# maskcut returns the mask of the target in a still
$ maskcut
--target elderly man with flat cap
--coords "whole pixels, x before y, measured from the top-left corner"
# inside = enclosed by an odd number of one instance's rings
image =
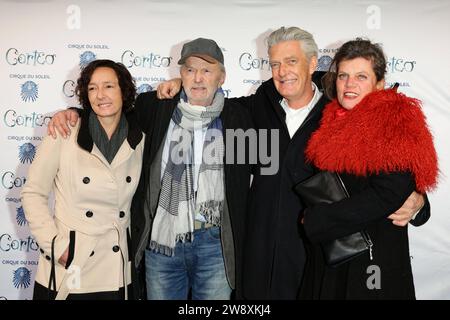
[[[224,163],[226,144],[225,129],[247,129],[252,127],[250,115],[237,106],[225,99],[221,87],[225,80],[224,58],[221,50],[213,40],[200,38],[184,44],[179,61],[183,90],[171,100],[158,100],[154,91],[138,95],[135,107],[139,115],[141,126],[147,134],[141,179],[133,201],[132,210],[132,251],[138,279],[144,277],[139,275],[140,266],[145,262],[145,279],[148,299],[187,299],[190,291],[193,300],[229,299],[232,291],[241,280],[234,277],[240,274],[242,240],[245,227],[245,214],[250,177],[250,168],[249,164]],[[239,287],[235,293],[239,296]]]

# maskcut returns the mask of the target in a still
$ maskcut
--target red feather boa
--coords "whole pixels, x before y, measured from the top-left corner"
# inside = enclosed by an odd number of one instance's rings
[[[410,171],[414,175],[417,191],[422,192],[429,191],[437,185],[438,169],[437,158],[432,136],[427,126],[425,117],[421,110],[420,101],[406,96],[393,90],[381,90],[369,94],[357,105],[350,112],[343,109],[335,99],[325,107],[319,129],[313,133],[306,149],[306,158],[320,169],[342,173],[344,172],[360,176],[366,176],[373,173],[400,171]]]

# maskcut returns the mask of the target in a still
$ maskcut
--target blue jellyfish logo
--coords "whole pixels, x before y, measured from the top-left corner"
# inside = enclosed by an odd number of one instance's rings
[[[18,289],[24,288],[24,289],[29,287],[31,282],[31,271],[25,267],[21,267],[19,268],[13,272],[13,282],[14,286]]]
[[[21,85],[21,97],[23,101],[27,102],[31,100],[33,103],[38,97],[38,86],[35,82],[31,81],[27,81]]]
[[[36,148],[33,144],[29,143],[25,143],[19,147],[19,159],[22,164],[27,163],[25,162],[31,163],[34,159],[36,152]]]
[[[82,69],[88,65],[91,62],[95,60],[96,60],[96,54],[91,51],[84,51],[80,56],[80,62],[79,64]]]
[[[23,226],[28,223],[26,219],[24,211],[22,206],[18,208],[17,207],[16,212],[17,212],[16,217],[17,224],[20,226]]]
[[[140,93],[148,92],[153,90],[153,87],[151,85],[144,83],[145,84],[141,84],[137,89],[137,94],[142,94]]]
[[[319,58],[318,63],[317,71],[328,71],[331,63],[332,59],[331,57],[327,55],[324,55]]]

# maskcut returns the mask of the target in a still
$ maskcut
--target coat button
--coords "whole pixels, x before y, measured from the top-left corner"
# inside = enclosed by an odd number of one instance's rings
[[[132,177],[128,176],[126,178],[126,182],[129,183],[130,183],[132,179],[130,178]]]
[[[90,178],[88,177],[84,177],[83,179],[83,183],[86,184],[88,184],[90,182]]]
[[[46,260],[50,261],[52,259],[47,255],[45,256]]]
[[[40,249],[39,249],[42,254],[44,254],[44,250]]]
[[[91,258],[93,256],[95,252],[93,250],[90,255]]]
[[[118,245],[116,245],[111,249],[115,252],[118,252],[120,249]]]
[[[91,211],[87,211],[86,214],[87,217],[90,218],[93,216],[93,212]]]
[[[119,216],[121,218],[123,218],[125,216],[125,212],[124,211],[120,211]]]

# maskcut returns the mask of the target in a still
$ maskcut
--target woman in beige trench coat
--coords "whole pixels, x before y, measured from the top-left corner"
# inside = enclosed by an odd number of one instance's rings
[[[39,265],[35,279],[34,299],[127,299],[130,292],[131,274],[128,250],[130,239],[129,227],[131,201],[138,184],[141,171],[144,135],[139,128],[133,107],[136,90],[131,75],[123,65],[109,60],[95,60],[84,68],[77,82],[76,92],[83,108],[83,116],[67,139],[45,137],[30,168],[27,180],[22,192],[23,205],[30,228],[40,247]],[[55,196],[54,216],[49,208],[49,194],[53,191]]]

